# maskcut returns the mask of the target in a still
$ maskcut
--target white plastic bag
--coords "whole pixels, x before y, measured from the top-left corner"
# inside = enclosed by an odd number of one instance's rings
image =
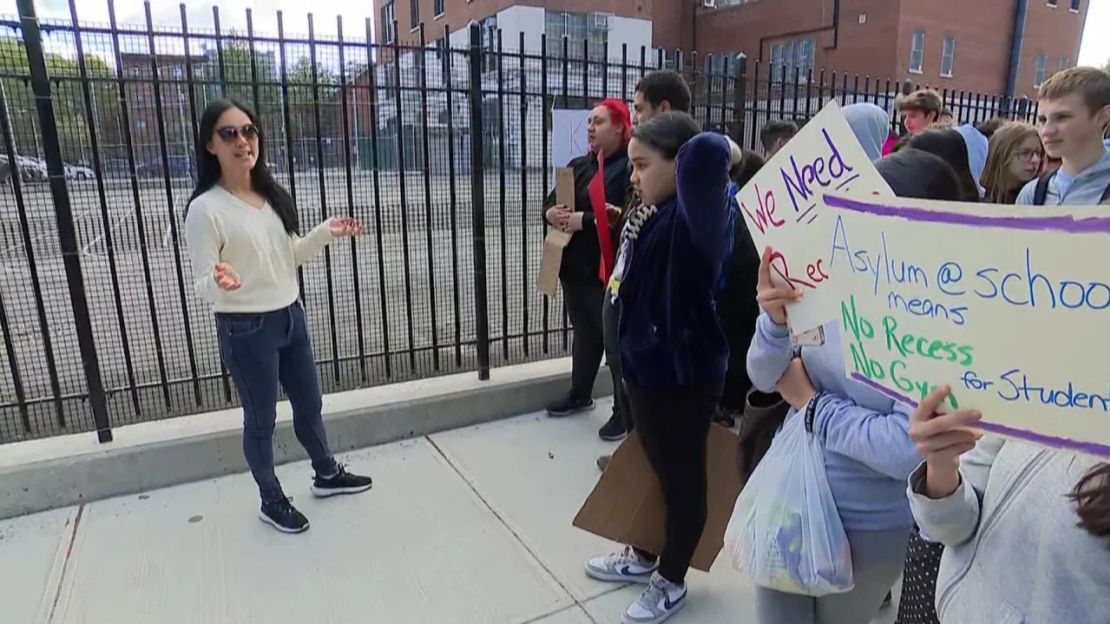
[[[850,591],[854,586],[850,547],[829,486],[821,445],[814,435],[806,430],[803,413],[795,413],[788,418],[738,498],[726,532],[725,543],[737,570],[747,570],[756,585],[788,593],[817,596]]]

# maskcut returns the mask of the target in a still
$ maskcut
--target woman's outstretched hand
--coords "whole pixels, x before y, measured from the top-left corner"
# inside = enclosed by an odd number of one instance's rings
[[[359,236],[365,234],[366,230],[364,226],[354,218],[348,217],[333,217],[328,223],[330,231],[333,237],[340,238]]]
[[[233,291],[238,290],[241,286],[241,282],[237,273],[229,264],[220,262],[215,265],[213,273],[213,277],[219,287],[225,291]]]

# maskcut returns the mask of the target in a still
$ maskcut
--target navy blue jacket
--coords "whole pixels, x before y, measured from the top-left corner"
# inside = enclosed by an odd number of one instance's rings
[[[618,294],[623,306],[619,329],[620,349],[624,378],[634,386],[654,390],[723,384],[729,351],[716,311],[715,293],[725,252],[729,202],[730,147],[722,134],[701,133],[684,146],[676,157],[677,195],[656,206],[658,210],[642,227],[629,246]]]

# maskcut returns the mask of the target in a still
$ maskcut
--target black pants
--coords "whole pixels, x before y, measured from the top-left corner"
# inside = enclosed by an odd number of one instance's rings
[[[572,399],[584,401],[592,398],[594,385],[604,352],[604,333],[602,319],[602,305],[604,294],[604,287],[598,278],[582,282],[563,281],[564,298],[573,328],[572,365],[572,383],[570,393]]]
[[[619,339],[618,334],[621,305],[619,299],[614,302],[607,291],[604,296],[602,317],[604,330],[604,345],[606,361],[612,374],[614,390],[614,411],[621,416],[626,431],[633,431],[633,426],[632,414],[623,380],[619,347]]]
[[[661,484],[666,510],[665,544],[660,555],[659,574],[676,585],[683,582],[707,520],[707,438],[712,416],[720,397],[721,387],[690,388],[666,392],[642,389],[626,383],[635,426],[647,456]]]
[[[726,292],[720,299],[719,308],[722,328],[726,336],[730,352],[721,404],[724,409],[740,412],[744,411],[747,395],[753,386],[746,368],[747,354],[755,334],[755,326],[759,311],[754,299],[754,285],[751,293]]]

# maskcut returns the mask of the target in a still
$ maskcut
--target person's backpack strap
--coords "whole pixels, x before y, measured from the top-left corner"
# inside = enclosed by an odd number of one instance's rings
[[[1055,171],[1041,175],[1038,180],[1035,189],[1033,201],[1033,205],[1039,206],[1043,206],[1047,200],[1047,196],[1049,183],[1056,173]],[[1108,192],[1110,192],[1110,188],[1108,188]]]

